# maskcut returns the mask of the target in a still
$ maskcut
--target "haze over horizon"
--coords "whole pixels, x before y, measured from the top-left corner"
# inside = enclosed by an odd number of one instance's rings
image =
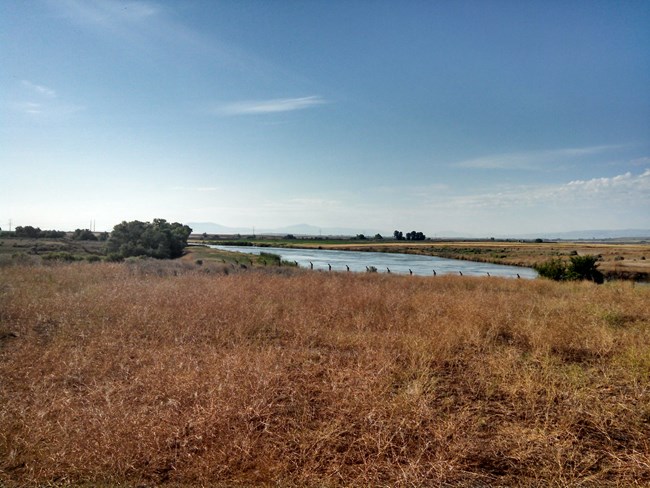
[[[418,230],[432,236],[451,229],[469,235],[511,235],[595,229],[650,229],[650,1],[549,2],[473,1],[445,2],[340,2],[35,0],[0,3],[0,227],[32,225],[47,229],[86,228],[93,219],[98,230],[109,230],[120,221],[160,218],[182,222],[213,222],[235,228],[280,228],[302,223],[325,228]]]

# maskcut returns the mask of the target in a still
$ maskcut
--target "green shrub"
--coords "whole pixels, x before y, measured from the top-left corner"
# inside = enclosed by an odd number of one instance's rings
[[[591,255],[585,255],[583,256],[574,256],[570,258],[570,262],[568,266],[568,275],[569,279],[577,279],[588,280],[603,284],[604,278],[601,272],[597,270],[597,265],[598,257]]]
[[[109,252],[111,253],[108,253],[105,259],[108,262],[120,262],[124,260],[123,256],[119,253],[113,252]]]
[[[73,234],[72,237],[73,240],[78,240],[97,241],[98,239],[97,237],[91,230],[87,229],[76,229]]]
[[[567,267],[563,260],[559,258],[555,258],[548,261],[544,263],[533,265],[534,268],[538,273],[541,277],[551,279],[556,281],[560,281],[566,279],[566,275]]]
[[[604,282],[604,277],[601,272],[597,270],[597,265],[598,257],[590,255],[581,256],[577,255],[572,255],[568,263],[559,258],[552,259],[544,263],[535,265],[534,268],[539,274],[542,277],[557,281],[576,280],[589,280],[600,284]]]
[[[187,226],[176,222],[171,224],[163,219],[154,219],[152,223],[139,221],[123,222],[115,226],[107,242],[107,252],[117,254],[124,258],[135,256],[146,256],[161,259],[177,258],[182,255],[192,229]]]

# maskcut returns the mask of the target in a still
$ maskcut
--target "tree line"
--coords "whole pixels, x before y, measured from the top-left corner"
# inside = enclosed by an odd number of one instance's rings
[[[416,231],[407,232],[405,236],[402,231],[395,230],[393,234],[394,238],[397,240],[418,241],[422,241],[426,239],[426,235],[424,233]]]
[[[17,226],[13,232],[4,234],[22,238],[40,239],[45,238],[68,238],[78,241],[106,241],[104,250],[109,260],[118,261],[130,257],[150,257],[160,259],[170,259],[182,256],[192,230],[189,226],[177,222],[171,223],[159,218],[151,222],[133,221],[125,221],[114,226],[112,232],[103,232],[98,234],[88,229],[77,229],[71,233],[53,230],[42,230],[38,227],[28,226]]]

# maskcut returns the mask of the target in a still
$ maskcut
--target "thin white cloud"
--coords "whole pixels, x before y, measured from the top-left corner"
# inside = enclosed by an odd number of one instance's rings
[[[312,108],[327,102],[320,96],[306,96],[308,97],[276,99],[249,101],[245,101],[222,105],[217,108],[217,112],[224,115],[241,115],[264,114],[287,112]]]
[[[52,4],[61,9],[68,18],[80,23],[99,25],[106,27],[113,27],[118,24],[138,22],[152,17],[159,13],[160,9],[157,4],[151,2],[139,1],[95,0],[60,0]]]
[[[635,160],[630,161],[631,164],[637,166],[641,166],[650,165],[650,157],[645,156],[647,157],[642,157],[634,159]]]
[[[177,186],[172,188],[172,190],[177,191],[199,192],[204,193],[215,192],[220,190],[220,188],[215,186],[197,187],[193,187]]]
[[[84,106],[69,103],[59,97],[56,90],[50,87],[27,80],[21,80],[20,85],[21,89],[13,96],[14,100],[8,102],[8,106],[15,112],[31,117],[37,117],[43,120],[49,117],[60,118],[86,109]]]
[[[58,119],[62,117],[66,117],[85,110],[85,106],[63,103],[61,102],[49,104],[30,101],[22,101],[18,102],[14,102],[9,105],[14,111],[27,116],[38,117],[42,119]]]
[[[577,148],[567,148],[552,150],[509,153],[485,156],[477,158],[456,162],[453,166],[464,168],[504,170],[541,170],[546,168],[550,164],[556,165],[563,162],[570,162],[583,157],[604,153],[625,146],[617,145],[601,145],[596,146]]]
[[[26,88],[33,94],[34,94],[48,98],[56,98],[56,91],[46,86],[33,83],[27,80],[22,80],[22,85]]]
[[[13,109],[18,112],[29,115],[38,115],[43,113],[43,108],[42,104],[35,102],[16,102],[12,104]]]
[[[390,186],[379,186],[372,189],[379,194],[396,196],[399,195],[408,195],[412,200],[412,197],[428,197],[440,193],[447,192],[451,189],[448,184],[440,183],[434,183],[426,185]]]
[[[151,0],[132,1],[118,0],[47,0],[51,8],[61,17],[87,31],[90,35],[97,36],[109,42],[115,42],[131,56],[146,55],[148,61],[154,60],[172,64],[174,69],[178,69],[178,57],[169,58],[169,50],[165,48],[172,45],[175,53],[181,48],[193,56],[200,56],[213,64],[217,64],[243,72],[254,77],[300,80],[300,75],[286,70],[267,59],[219,37],[217,33],[198,29],[180,20],[183,16],[175,15],[179,7],[184,11],[188,9],[199,12],[203,7],[199,5],[190,5],[186,2],[159,2]]]

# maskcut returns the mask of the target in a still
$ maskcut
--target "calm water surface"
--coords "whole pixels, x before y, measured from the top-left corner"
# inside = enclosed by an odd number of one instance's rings
[[[530,268],[518,267],[418,255],[394,253],[349,251],[242,246],[229,246],[211,245],[212,248],[257,255],[264,252],[280,255],[283,260],[297,262],[300,267],[309,269],[313,264],[313,269],[328,271],[331,265],[331,271],[347,271],[346,265],[353,272],[366,272],[366,267],[375,266],[380,273],[385,273],[410,274],[425,276],[432,276],[434,272],[438,275],[445,274],[462,274],[468,276],[494,276],[516,278],[518,274],[521,278],[533,279],[537,277],[537,272]]]

